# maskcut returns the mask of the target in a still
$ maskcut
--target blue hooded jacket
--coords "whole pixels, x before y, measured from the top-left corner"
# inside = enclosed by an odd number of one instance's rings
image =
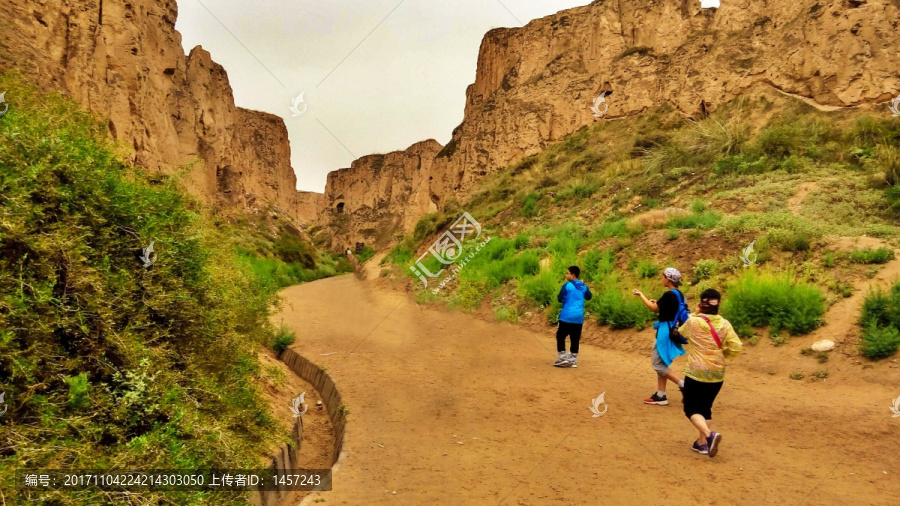
[[[558,320],[568,323],[579,324],[583,324],[584,320],[584,302],[592,298],[592,294],[587,286],[578,279],[566,282],[562,287],[557,297],[558,301],[564,305]]]

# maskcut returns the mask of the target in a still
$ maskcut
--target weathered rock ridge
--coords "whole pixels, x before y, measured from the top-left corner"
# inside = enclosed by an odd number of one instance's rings
[[[822,107],[869,107],[888,100],[900,92],[900,36],[900,0],[802,0],[787,2],[764,0],[724,0],[719,9],[701,9],[699,0],[598,0],[587,6],[568,10],[532,22],[523,27],[488,31],[481,45],[475,82],[468,87],[464,121],[454,130],[451,142],[432,160],[419,159],[420,171],[402,185],[392,173],[391,184],[376,184],[366,158],[330,176],[324,199],[328,206],[321,218],[342,242],[382,242],[394,232],[409,231],[423,212],[443,208],[449,198],[461,198],[471,191],[481,177],[541,149],[588,124],[636,114],[665,102],[697,120],[723,103],[756,88],[776,89]],[[608,111],[598,120],[589,108],[603,90],[614,92],[606,100]],[[370,221],[376,208],[378,217],[402,215],[402,219]],[[344,218],[333,213],[337,201],[344,202]],[[397,199],[397,187],[414,192]]]
[[[296,219],[299,207],[295,175],[290,165],[290,148],[284,121],[277,116],[236,107],[225,69],[212,60],[209,53],[198,46],[186,56],[181,45],[181,35],[174,29],[178,9],[174,0],[4,0],[0,6],[0,70],[20,69],[43,86],[68,94],[98,115],[108,118],[110,135],[132,151],[132,162],[147,169],[170,173],[190,164],[187,186],[205,202],[226,209],[255,210],[270,202]],[[14,89],[6,98],[14,106]]]
[[[428,140],[414,144],[405,150],[381,155],[369,155],[354,161],[350,167],[329,173],[325,193],[321,201],[323,208],[321,219],[330,226],[333,236],[332,247],[342,250],[359,242],[384,246],[393,239],[393,233],[412,229],[422,215],[437,210],[436,197],[429,193],[435,157],[443,148],[436,140]]]

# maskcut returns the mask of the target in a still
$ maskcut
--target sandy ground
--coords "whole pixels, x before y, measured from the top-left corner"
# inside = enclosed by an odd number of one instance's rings
[[[582,346],[579,369],[554,369],[555,343],[552,326],[535,329],[485,320],[466,313],[416,305],[412,296],[346,275],[285,289],[285,309],[275,317],[298,332],[296,350],[329,369],[350,411],[344,456],[334,477],[334,490],[308,497],[332,504],[896,504],[900,495],[900,418],[892,418],[891,401],[900,394],[900,368],[889,360],[867,367],[837,353],[829,364],[821,365],[797,352],[809,337],[778,349],[764,342],[750,348],[730,367],[724,388],[715,405],[713,427],[725,435],[721,451],[715,459],[696,455],[688,447],[697,435],[681,411],[680,394],[670,392],[670,407],[645,406],[641,401],[656,388],[645,350],[653,344],[650,332],[614,332],[592,325],[586,330],[588,344]],[[825,369],[831,373],[827,380],[789,380],[788,371]],[[589,407],[603,393],[607,412],[594,418]]]

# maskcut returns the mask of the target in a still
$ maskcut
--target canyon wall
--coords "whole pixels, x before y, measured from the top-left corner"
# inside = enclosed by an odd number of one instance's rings
[[[109,134],[131,152],[131,162],[147,169],[167,173],[190,166],[186,184],[203,201],[221,209],[255,212],[269,202],[296,219],[299,207],[295,175],[290,165],[290,147],[284,122],[277,116],[236,107],[226,72],[199,45],[186,56],[181,45],[181,35],[174,29],[178,9],[174,0],[4,0],[0,6],[0,71],[18,69],[45,88],[54,89],[70,96],[101,117],[108,118]],[[6,99],[15,108],[15,90],[10,90]]]
[[[320,214],[320,222],[328,225],[333,235],[332,248],[343,250],[360,242],[380,247],[387,246],[394,238],[395,233],[411,230],[422,215],[437,210],[436,197],[429,192],[435,157],[443,148],[436,140],[428,140],[414,144],[405,150],[381,155],[369,155],[354,161],[350,167],[329,173]]]
[[[332,205],[340,195],[351,222],[334,229],[347,241],[370,242],[397,232],[409,232],[415,224],[414,214],[443,208],[450,198],[463,199],[484,175],[509,165],[590,124],[637,114],[666,102],[689,117],[699,120],[719,105],[756,88],[767,88],[794,95],[824,108],[869,107],[889,100],[900,91],[900,31],[900,0],[800,0],[789,2],[766,0],[723,0],[719,9],[701,9],[699,0],[598,0],[587,6],[568,10],[529,23],[526,27],[493,29],[485,35],[481,45],[474,84],[468,86],[464,120],[453,132],[452,139],[433,161],[419,160],[427,174],[418,175],[409,199],[413,204],[409,211],[395,206],[408,204],[394,194],[396,185],[376,185],[366,179],[370,172],[361,168],[330,177],[325,199]],[[614,92],[606,98],[607,112],[597,119],[589,108],[602,90]],[[402,220],[377,222],[378,226],[397,226],[385,231],[368,222],[372,209],[380,209],[381,216],[405,216]],[[334,216],[324,213],[322,223],[334,225]],[[364,213],[356,214],[357,204],[367,207]]]

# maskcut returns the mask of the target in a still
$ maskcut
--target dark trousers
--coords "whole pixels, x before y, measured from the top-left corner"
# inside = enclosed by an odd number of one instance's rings
[[[574,354],[579,352],[579,345],[583,324],[578,324],[561,321],[560,320],[556,336],[557,344],[557,351],[561,352],[565,351],[566,336],[571,336],[571,347],[570,352]]]
[[[707,383],[697,381],[685,376],[684,381],[683,395],[684,403],[684,413],[688,419],[695,414],[701,414],[707,420],[712,420],[711,408],[716,398],[722,387],[723,382]]]

